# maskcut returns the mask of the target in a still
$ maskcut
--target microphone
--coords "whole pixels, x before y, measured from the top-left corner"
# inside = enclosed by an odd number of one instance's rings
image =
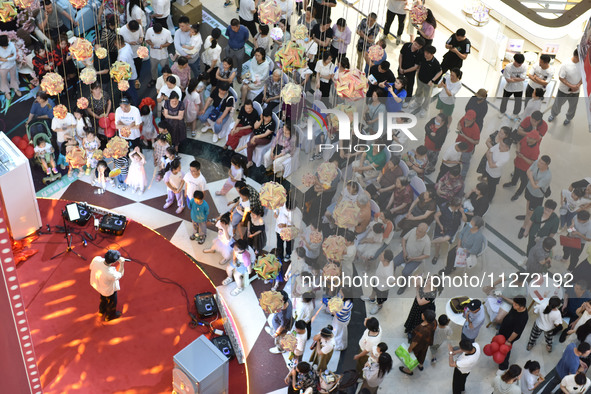
[[[122,260],[128,262],[132,260],[127,258],[121,257]]]

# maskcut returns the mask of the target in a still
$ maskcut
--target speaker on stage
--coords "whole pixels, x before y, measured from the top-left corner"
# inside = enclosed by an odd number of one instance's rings
[[[78,203],[73,204],[66,205],[66,210],[64,211],[64,215],[67,220],[77,224],[83,227],[89,221],[92,215],[89,207],[84,204]]]
[[[194,298],[196,307],[199,317],[204,318],[210,317],[218,313],[218,308],[215,300],[211,292],[207,292],[198,294]]]
[[[229,370],[228,358],[206,337],[203,334],[173,357],[175,365],[173,372],[173,392],[179,394],[187,394],[191,393],[202,394],[228,394]]]
[[[212,343],[229,359],[233,357],[235,354],[229,337],[225,335],[224,335],[212,339]]]
[[[99,225],[99,231],[110,234],[118,236],[122,235],[126,227],[127,221],[126,217],[122,215],[107,214],[103,216]]]

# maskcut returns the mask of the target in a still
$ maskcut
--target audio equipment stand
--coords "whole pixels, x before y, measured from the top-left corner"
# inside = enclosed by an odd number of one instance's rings
[[[86,261],[86,258],[80,254],[73,250],[72,241],[72,234],[69,229],[65,216],[65,210],[63,210],[62,213],[64,228],[65,237],[67,245],[65,250],[61,252],[50,258],[50,260],[54,259],[62,255],[66,254],[70,252],[82,259]]]

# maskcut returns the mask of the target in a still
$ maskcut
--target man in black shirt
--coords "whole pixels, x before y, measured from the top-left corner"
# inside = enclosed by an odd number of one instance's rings
[[[503,320],[500,327],[498,334],[503,335],[506,339],[506,345],[511,346],[519,339],[527,324],[528,320],[528,314],[525,297],[517,297],[513,299],[513,304],[512,308]],[[505,359],[499,366],[499,370],[504,371],[508,369],[511,350],[506,355]]]
[[[368,77],[368,79],[370,75],[375,78],[375,82],[370,81],[369,86],[366,97],[371,97],[374,91],[375,91],[379,88],[384,88],[386,83],[394,83],[396,78],[393,73],[390,69],[390,63],[387,61],[383,61],[383,62],[370,68]]]
[[[483,130],[483,121],[488,111],[487,92],[485,89],[479,89],[476,93],[476,95],[470,98],[465,108],[466,113],[469,110],[474,110],[476,114],[476,118],[475,121],[481,131]]]
[[[442,73],[440,63],[434,56],[436,52],[436,48],[431,45],[429,45],[424,48],[424,56],[419,66],[417,78],[417,90],[413,102],[410,106],[410,110],[412,111],[418,107],[420,110],[418,117],[424,117],[427,113],[430,102],[433,85],[436,85]]]
[[[446,47],[449,51],[444,56],[441,65],[443,74],[454,68],[461,68],[464,60],[465,60],[470,52],[471,47],[471,43],[466,37],[466,31],[463,29],[458,29],[454,35],[453,33],[446,42]]]
[[[314,18],[319,20],[326,19],[330,19],[331,15],[332,8],[336,7],[338,1],[334,0],[314,0],[312,5]]]
[[[313,41],[317,43],[318,47],[317,54],[313,62],[308,61],[308,66],[310,70],[314,73],[315,67],[318,60],[322,61],[325,52],[328,52],[330,49],[332,40],[334,36],[334,33],[331,27],[331,18],[322,19],[311,29],[310,36]]]
[[[399,57],[399,63],[398,76],[405,76],[407,83],[407,96],[406,101],[408,102],[413,95],[413,91],[416,75],[416,71],[419,67],[423,54],[422,48],[424,47],[425,41],[422,37],[418,37],[411,43],[406,43],[402,46]]]

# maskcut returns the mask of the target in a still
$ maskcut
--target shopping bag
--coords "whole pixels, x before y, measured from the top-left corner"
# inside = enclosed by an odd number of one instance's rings
[[[560,242],[561,246],[570,248],[580,250],[582,246],[581,243],[581,239],[579,238],[561,235],[560,238]]]
[[[419,365],[419,363],[414,354],[410,354],[408,351],[408,344],[401,344],[395,351],[395,355],[399,358],[403,365],[411,371]]]
[[[455,257],[454,267],[466,268],[467,264],[468,253],[465,248],[458,247],[456,251],[456,259]]]

